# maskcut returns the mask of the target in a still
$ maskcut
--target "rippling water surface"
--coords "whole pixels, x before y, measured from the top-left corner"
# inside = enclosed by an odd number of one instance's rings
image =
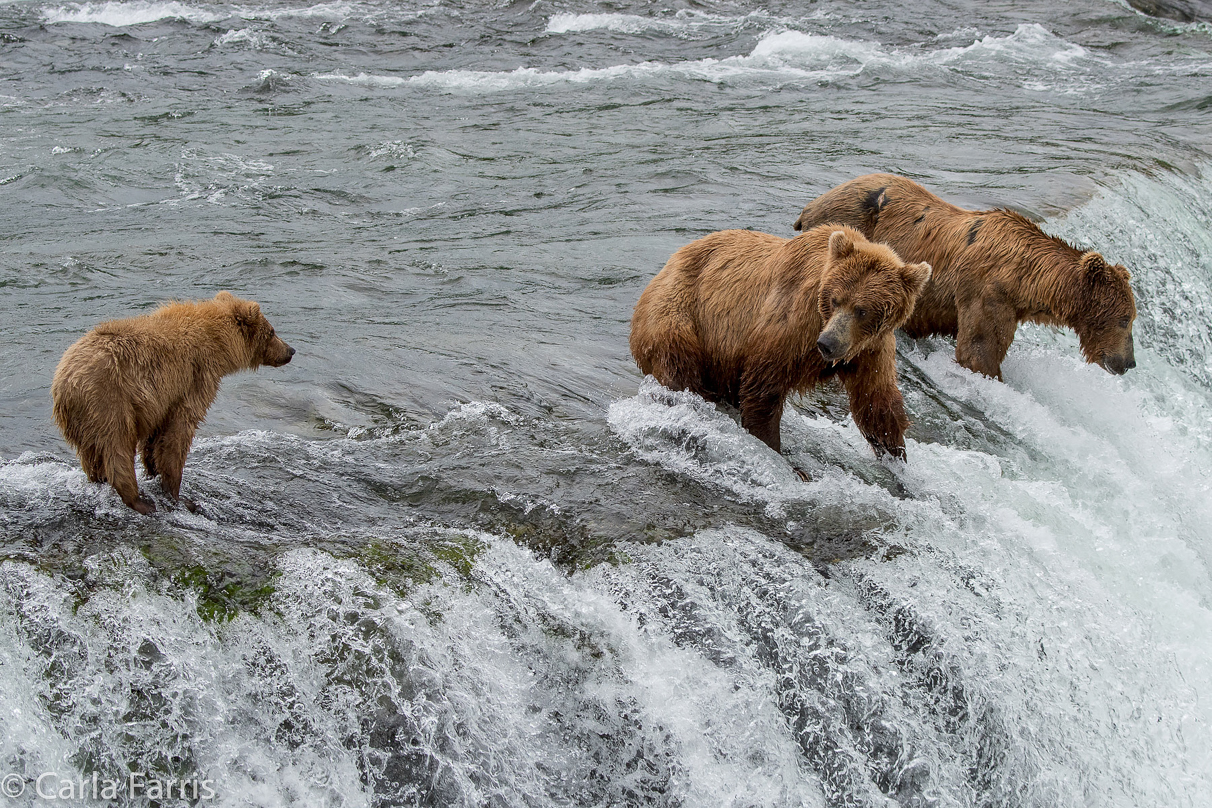
[[[0,775],[23,789],[13,805],[41,805],[37,777],[209,781],[216,804],[282,806],[1205,806],[1212,802],[1212,132],[1212,26],[1149,17],[1111,0],[1012,3],[560,2],[51,2],[0,2],[0,640]],[[963,205],[1017,207],[1053,232],[1131,268],[1138,300],[1137,369],[1121,378],[1082,363],[1072,333],[1022,327],[997,383],[958,368],[949,340],[901,341],[900,376],[912,419],[906,467],[874,460],[834,388],[800,399],[783,419],[784,458],[746,434],[728,412],[641,379],[626,349],[630,310],[643,287],[675,248],[714,229],[746,226],[786,236],[803,203],[838,182],[874,170],[904,172]],[[169,510],[155,482],[142,482],[162,509],[145,519],[87,480],[50,422],[49,380],[62,350],[97,322],[223,289],[255,299],[298,354],[289,366],[229,377],[193,447],[183,485],[203,514]],[[120,804],[197,804],[138,792]]]

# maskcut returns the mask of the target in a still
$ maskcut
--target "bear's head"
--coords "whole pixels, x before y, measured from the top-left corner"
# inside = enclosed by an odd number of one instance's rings
[[[1137,313],[1128,271],[1122,265],[1109,265],[1098,252],[1085,252],[1078,261],[1078,283],[1081,288],[1081,306],[1077,314],[1074,328],[1079,338],[1082,352],[1088,362],[1098,364],[1110,372],[1121,375],[1136,366],[1132,330]]]
[[[295,350],[276,335],[274,328],[263,315],[257,302],[237,298],[224,290],[216,295],[215,301],[229,310],[247,346],[247,366],[252,369],[262,365],[280,367],[290,362]]]
[[[931,277],[931,267],[928,263],[905,264],[890,247],[869,242],[858,230],[841,226],[830,234],[826,263],[820,287],[819,303],[823,326],[817,342],[818,348],[828,363],[849,361],[903,324],[911,314],[918,296]]]

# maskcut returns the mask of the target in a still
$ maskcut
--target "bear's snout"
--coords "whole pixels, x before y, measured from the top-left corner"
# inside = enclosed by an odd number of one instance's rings
[[[828,361],[835,361],[841,358],[844,353],[843,346],[840,339],[836,335],[825,332],[821,334],[817,341],[817,346],[823,357]]]
[[[295,349],[279,339],[274,347],[278,349],[272,352],[265,363],[277,368],[289,363],[296,352]]]
[[[1115,355],[1109,355],[1104,357],[1102,365],[1105,369],[1117,375],[1123,375],[1129,370],[1136,367],[1136,363],[1133,357],[1127,357]]]
[[[852,329],[854,325],[854,312],[847,307],[834,312],[819,335],[817,342],[817,347],[824,359],[828,362],[835,363],[845,359],[853,347],[852,340]]]
[[[1134,355],[1134,341],[1129,333],[1123,351],[1116,353],[1105,353],[1099,363],[1104,369],[1117,375],[1123,375],[1129,370],[1136,367]]]

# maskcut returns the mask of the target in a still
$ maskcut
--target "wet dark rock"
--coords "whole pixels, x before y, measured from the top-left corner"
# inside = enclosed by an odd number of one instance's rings
[[[1128,0],[1128,4],[1134,9],[1150,16],[1165,18],[1181,22],[1201,22],[1212,21],[1212,3],[1207,0]]]

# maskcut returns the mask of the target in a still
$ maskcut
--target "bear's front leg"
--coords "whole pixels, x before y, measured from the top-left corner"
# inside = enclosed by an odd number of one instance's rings
[[[897,383],[896,370],[895,337],[889,333],[879,348],[862,352],[853,360],[851,368],[839,373],[849,395],[851,412],[857,426],[878,455],[886,454],[906,461],[904,434],[909,424],[904,408],[903,398]]]
[[[196,428],[197,421],[190,418],[188,413],[176,411],[169,414],[168,418],[156,431],[157,438],[152,446],[154,467],[160,472],[162,490],[175,502],[179,502],[192,512],[196,512],[197,505],[191,500],[180,497],[180,487],[184,467]]]

